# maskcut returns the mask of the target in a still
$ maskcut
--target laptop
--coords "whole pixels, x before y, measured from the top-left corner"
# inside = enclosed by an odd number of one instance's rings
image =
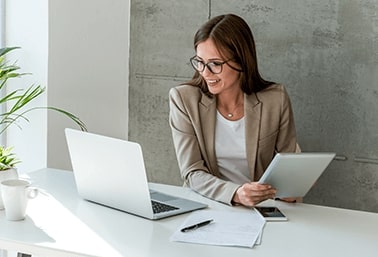
[[[336,154],[334,153],[308,153],[277,153],[260,179],[258,183],[271,185],[277,190],[276,195],[277,198],[288,197],[304,197],[331,162],[334,158]]]
[[[77,188],[79,195],[84,199],[152,220],[164,218],[208,207],[202,203],[169,195],[156,191],[149,190],[147,178],[141,146],[137,143],[67,128],[65,132],[68,147]]]

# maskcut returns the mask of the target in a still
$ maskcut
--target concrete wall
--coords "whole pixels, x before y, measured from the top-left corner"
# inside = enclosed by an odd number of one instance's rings
[[[305,202],[378,212],[378,41],[378,0],[357,1],[353,0],[295,0],[277,1],[271,0],[249,1],[222,1],[218,0],[170,1],[137,0],[131,2],[130,82],[129,99],[129,138],[142,144],[145,156],[149,180],[174,184],[181,184],[168,123],[168,90],[191,77],[193,73],[188,60],[194,53],[192,46],[193,36],[198,27],[210,17],[225,13],[235,13],[245,18],[252,28],[256,40],[260,69],[265,78],[285,84],[291,97],[294,109],[299,141],[304,151],[336,151],[339,160],[332,163],[305,199]]]

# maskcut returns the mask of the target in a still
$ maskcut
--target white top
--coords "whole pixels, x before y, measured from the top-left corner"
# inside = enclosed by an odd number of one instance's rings
[[[217,116],[215,138],[215,149],[219,170],[223,179],[231,181],[235,183],[242,184],[251,181],[246,155],[245,140],[245,121],[244,117],[236,121],[231,121],[224,118],[217,110]]]

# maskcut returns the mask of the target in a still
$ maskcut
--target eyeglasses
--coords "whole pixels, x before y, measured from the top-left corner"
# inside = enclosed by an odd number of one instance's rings
[[[198,59],[197,56],[193,56],[195,57],[190,58],[190,60],[192,67],[196,70],[200,72],[203,72],[206,66],[208,69],[208,70],[214,74],[218,74],[222,72],[223,64],[227,63],[229,61],[233,59],[230,59],[222,62],[218,61],[211,61],[207,63],[205,63],[201,60]]]

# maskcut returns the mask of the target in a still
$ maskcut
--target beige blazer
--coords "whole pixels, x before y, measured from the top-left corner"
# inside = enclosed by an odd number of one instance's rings
[[[240,185],[230,181],[226,181],[220,178],[214,146],[216,117],[216,97],[211,98],[202,93],[198,87],[184,85],[170,89],[169,98],[170,109],[169,120],[172,131],[173,141],[181,174],[186,184],[199,193],[210,198],[224,203],[231,204],[233,195]],[[244,104],[246,144],[247,159],[251,176],[255,181],[259,179],[277,152],[294,152],[300,150],[297,144],[293,113],[289,97],[283,85],[275,84],[266,89],[255,94],[245,95]]]

